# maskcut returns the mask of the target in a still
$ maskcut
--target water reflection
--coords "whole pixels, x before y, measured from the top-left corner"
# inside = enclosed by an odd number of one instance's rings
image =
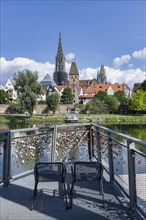
[[[129,135],[132,137],[134,137],[140,139],[144,141],[146,141],[146,124],[107,124],[105,125],[106,127],[119,132],[124,134]]]

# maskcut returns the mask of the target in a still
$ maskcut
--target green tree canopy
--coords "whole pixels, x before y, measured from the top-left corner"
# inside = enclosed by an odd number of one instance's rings
[[[114,95],[118,100],[120,103],[121,104],[123,104],[127,102],[127,99],[125,94],[124,91],[118,91],[114,93]]]
[[[15,84],[15,88],[17,92],[19,101],[21,104],[22,108],[29,112],[30,116],[32,116],[34,108],[36,104],[37,100],[37,95],[39,95],[42,93],[41,86],[38,82],[38,74],[35,70],[35,72],[33,72],[27,69],[20,71],[16,74],[15,73],[13,80],[14,78]]]
[[[0,104],[4,104],[8,103],[8,96],[7,92],[4,91],[6,90],[0,89]]]
[[[12,112],[10,113],[14,113],[17,114],[15,113],[21,114],[25,112],[25,111],[22,107],[21,103],[19,102],[15,103],[14,102],[10,103],[10,104],[8,108],[8,111]]]
[[[120,104],[118,100],[115,96],[108,96],[105,101],[105,105],[107,106],[109,112],[116,112]]]
[[[94,97],[94,98],[99,100],[103,102],[107,99],[108,95],[107,92],[101,91],[99,91]]]
[[[52,113],[55,114],[55,113],[58,108],[60,100],[60,98],[59,94],[55,93],[53,93],[51,94],[46,97],[46,102],[49,110],[54,112]]]
[[[107,110],[104,104],[104,103],[97,99],[93,99],[93,100],[87,103],[85,109],[87,112],[96,114],[97,113],[107,113]]]
[[[146,91],[146,80],[144,80],[141,85],[139,89],[144,90],[142,91]]]
[[[145,113],[146,109],[146,91],[141,90],[137,90],[137,92],[132,94],[132,97],[130,99],[129,109],[132,110],[141,112],[141,111],[143,112],[144,111]]]
[[[61,102],[64,104],[72,104],[73,103],[74,95],[73,96],[72,91],[68,86],[67,89],[66,87],[62,93],[61,100]]]

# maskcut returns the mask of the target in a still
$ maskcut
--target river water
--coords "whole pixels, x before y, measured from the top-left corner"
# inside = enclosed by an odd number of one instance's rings
[[[106,127],[121,133],[129,135],[132,137],[134,137],[140,139],[144,141],[146,141],[146,124],[102,124],[102,126]],[[35,127],[35,125],[33,125],[22,123],[17,124],[13,123],[8,123],[10,124],[0,124],[0,130],[18,129],[22,128]],[[38,125],[36,126],[40,126],[42,125]]]

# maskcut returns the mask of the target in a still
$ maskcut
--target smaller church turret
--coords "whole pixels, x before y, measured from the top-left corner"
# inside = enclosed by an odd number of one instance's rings
[[[77,67],[75,62],[72,62],[69,74],[69,88],[71,88],[72,92],[72,93],[74,96],[74,103],[78,103],[79,101],[79,75]]]
[[[97,83],[100,84],[106,84],[107,83],[106,78],[106,72],[104,66],[105,65],[101,65],[100,69],[97,73]]]

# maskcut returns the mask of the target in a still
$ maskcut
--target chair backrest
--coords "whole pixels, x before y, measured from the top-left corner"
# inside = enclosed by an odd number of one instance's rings
[[[79,161],[74,163],[74,169],[73,173],[74,177],[74,181],[94,181],[101,180],[103,176],[103,168],[101,163],[97,161],[95,162],[89,162]]]
[[[37,163],[36,164],[34,169],[34,173],[35,179],[36,181],[47,182],[63,182],[65,181],[65,177],[66,171],[64,164],[61,162],[39,162]]]

